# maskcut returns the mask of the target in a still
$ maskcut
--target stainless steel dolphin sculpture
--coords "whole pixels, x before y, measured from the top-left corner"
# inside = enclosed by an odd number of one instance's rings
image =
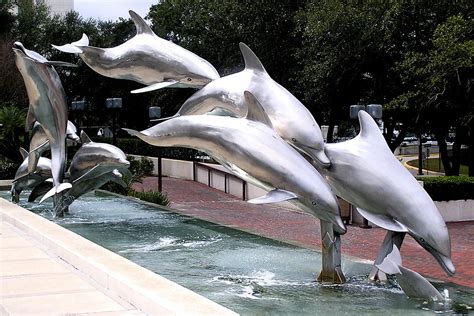
[[[52,172],[54,186],[49,195],[53,195],[71,187],[69,183],[63,183],[64,172],[66,160],[66,144],[67,114],[66,96],[59,77],[53,66],[54,65],[69,66],[76,66],[68,63],[47,61],[44,57],[33,51],[25,49],[21,42],[16,42],[13,48],[16,64],[23,78],[26,88],[30,105],[27,120],[27,129],[29,130],[35,121],[39,122],[43,127],[45,133],[49,141],[51,150]]]
[[[74,187],[74,183],[82,179],[89,179],[96,178],[109,173],[116,169],[120,171],[129,168],[130,164],[126,157],[125,153],[117,147],[111,144],[92,142],[85,132],[81,130],[81,137],[82,145],[72,159],[68,172],[68,179]]]
[[[158,37],[138,14],[130,10],[129,13],[137,29],[136,36],[116,47],[110,48],[100,48],[89,46],[89,41],[85,33],[80,41],[60,46],[52,45],[58,50],[69,53],[77,53],[88,66],[101,75],[112,78],[132,80],[148,86],[131,92],[134,93],[146,92],[167,87],[188,87],[199,88],[220,77],[215,68],[207,61],[193,53],[171,42]]]
[[[42,126],[39,122],[35,122],[32,131],[32,136],[30,140],[29,151],[29,159],[28,170],[31,174],[35,170],[39,157],[41,157],[44,152],[50,149],[49,140]],[[68,121],[67,125],[66,136],[67,145],[70,146],[80,143],[80,139],[77,134],[77,130],[72,122]]]
[[[407,296],[414,298],[420,298],[428,300],[441,302],[445,300],[442,294],[428,281],[422,276],[416,272],[402,266],[402,262],[399,250],[396,246],[393,246],[392,252],[386,256],[382,263],[377,265],[380,270],[387,274],[396,275],[398,282],[400,286]]]
[[[247,107],[244,91],[249,91],[257,98],[270,118],[273,127],[282,138],[297,149],[305,153],[318,163],[326,167],[330,165],[330,161],[324,152],[324,141],[320,128],[314,118],[305,106],[287,90],[271,78],[258,58],[247,45],[240,43],[240,47],[245,63],[245,67],[243,71],[214,80],[190,97],[181,107],[176,116],[204,114],[218,108],[223,108],[234,113],[238,116],[245,116]]]
[[[452,275],[455,271],[451,258],[451,247],[449,234],[445,223],[434,203],[430,197],[406,168],[403,167],[390,150],[377,125],[367,112],[361,110],[358,115],[360,126],[360,132],[358,136],[351,140],[339,143],[328,143],[325,147],[326,153],[331,161],[331,167],[327,169],[320,168],[320,172],[324,175],[336,194],[357,207],[358,211],[366,218],[377,225],[391,231],[409,233],[422,246],[434,256],[448,274]]]
[[[33,189],[45,181],[52,176],[51,171],[51,160],[43,157],[39,158],[35,171],[31,174],[28,170],[28,165],[29,161],[28,152],[24,149],[20,147],[20,151],[24,159],[22,163],[17,170],[11,188],[12,201],[18,203],[20,193],[25,189]]]
[[[339,207],[335,196],[326,182],[310,163],[287,143],[273,130],[271,121],[261,106],[251,93],[245,92],[249,105],[247,118],[237,118],[222,116],[201,115],[183,116],[171,119],[141,132],[128,129],[123,129],[154,146],[168,146],[193,148],[203,151],[239,177],[262,188],[271,191],[263,197],[250,201],[254,203],[267,203],[287,201],[292,202],[305,211],[321,219],[332,223],[336,232],[344,233],[346,229],[340,217]]]

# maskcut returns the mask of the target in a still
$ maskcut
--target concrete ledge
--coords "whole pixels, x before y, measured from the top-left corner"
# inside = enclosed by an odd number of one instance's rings
[[[10,191],[13,180],[0,180],[0,190],[5,190]]]
[[[434,201],[443,218],[447,222],[470,221],[474,220],[474,200],[453,200],[449,201]]]
[[[0,219],[9,223],[18,228],[47,247],[60,258],[88,276],[103,287],[147,314],[154,315],[237,315],[228,309],[140,266],[60,226],[5,200],[0,198]]]

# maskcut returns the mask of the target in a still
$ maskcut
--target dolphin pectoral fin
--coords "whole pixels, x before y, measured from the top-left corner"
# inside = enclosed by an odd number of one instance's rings
[[[117,177],[114,177],[110,179],[110,181],[115,183],[119,185],[124,188],[128,187],[127,186],[127,185],[121,178]]]
[[[384,272],[384,273],[393,275],[396,274],[401,274],[400,267],[402,263],[400,253],[397,247],[394,244],[392,252],[387,255],[380,264],[376,265],[377,268]]]
[[[445,300],[443,296],[431,283],[418,273],[412,270],[408,269],[404,267],[400,267],[401,274],[397,276],[397,280],[404,293],[409,297],[414,298],[420,298],[428,300],[441,302]]]
[[[30,105],[29,107],[27,116],[25,126],[25,131],[30,131],[32,128],[36,120],[32,106]]]
[[[52,66],[65,67],[72,67],[77,68],[78,66],[78,65],[66,62],[60,61],[49,61],[44,63]]]
[[[299,197],[293,193],[289,191],[278,189],[274,189],[265,195],[261,197],[248,200],[249,203],[256,204],[278,203],[293,199],[297,199]]]
[[[102,165],[100,163],[93,167],[78,178],[73,181],[74,184],[87,178],[91,179],[99,176],[103,174],[101,173],[96,172],[101,169],[98,168]]]
[[[36,147],[32,149],[30,149],[30,153],[38,151],[39,152],[43,151],[44,147],[48,145],[49,141],[50,140],[46,140],[46,141],[42,143]]]
[[[68,53],[81,54],[83,53],[83,50],[80,48],[72,44],[67,44],[60,46],[54,45],[50,45],[54,48],[62,52]],[[86,46],[88,45],[83,45]]]
[[[41,203],[45,201],[47,199],[55,195],[56,194],[72,187],[72,184],[68,183],[61,183],[59,186],[51,188],[41,199],[39,203]]]
[[[160,89],[165,88],[169,86],[174,85],[178,83],[178,81],[172,80],[168,80],[162,82],[156,83],[146,87],[134,90],[131,91],[132,94],[135,94],[148,92]]]
[[[364,217],[371,222],[381,227],[391,231],[398,232],[408,232],[408,228],[404,225],[392,218],[388,216],[380,214],[374,214],[362,209],[357,207],[357,211]]]

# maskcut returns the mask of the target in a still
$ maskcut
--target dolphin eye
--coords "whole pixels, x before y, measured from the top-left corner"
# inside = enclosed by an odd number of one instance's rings
[[[188,81],[192,81],[192,79],[188,77],[187,80]]]
[[[296,138],[292,138],[290,139],[294,142],[297,142]]]
[[[317,202],[316,201],[312,201],[312,205],[315,205],[313,206],[317,205]]]
[[[419,239],[421,243],[425,243],[425,241],[421,236]]]

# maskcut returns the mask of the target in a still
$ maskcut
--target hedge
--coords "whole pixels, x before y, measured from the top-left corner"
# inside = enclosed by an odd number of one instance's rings
[[[425,189],[434,201],[464,200],[470,199],[474,199],[474,177],[460,176],[442,176],[438,177],[425,177],[417,179],[423,181]]]

